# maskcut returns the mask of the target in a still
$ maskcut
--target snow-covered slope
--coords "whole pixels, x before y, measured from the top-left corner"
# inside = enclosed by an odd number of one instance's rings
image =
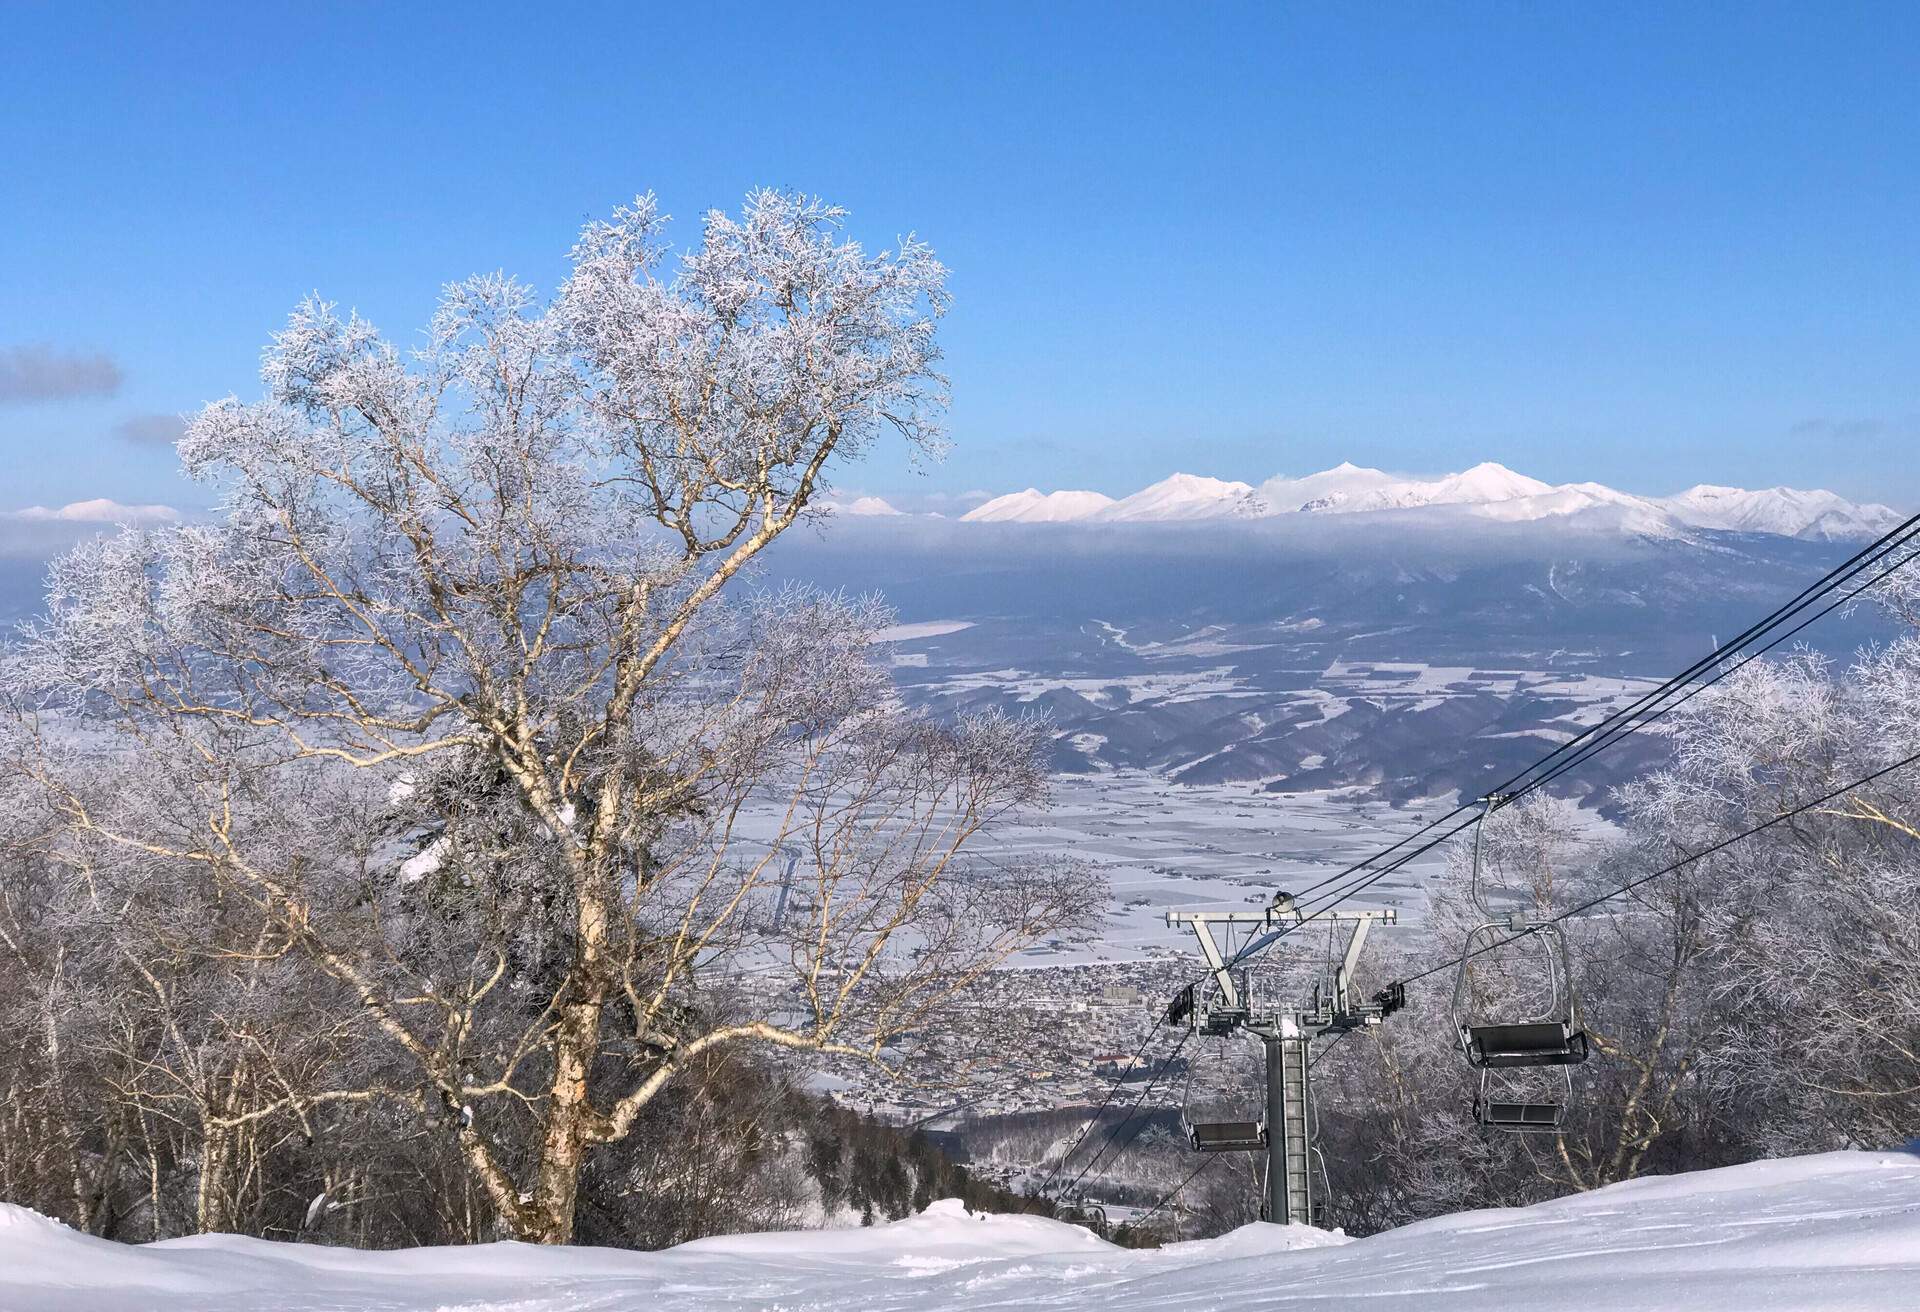
[[[1706,528],[1775,534],[1827,541],[1850,540],[1875,537],[1905,518],[1890,507],[1875,503],[1855,504],[1825,490],[1805,491],[1782,487],[1760,491],[1701,484],[1661,501],[1663,505],[1684,522]]]
[[[1097,492],[1080,490],[1063,490],[1045,494],[1031,487],[1022,491],[998,497],[981,504],[960,517],[965,522],[1062,522],[1084,518],[1113,504],[1113,498]]]
[[[1222,518],[1264,513],[1265,507],[1249,484],[1175,472],[1167,478],[1098,510],[1086,518],[1102,521],[1166,521]]]
[[[1469,505],[1466,510],[1475,516],[1505,522],[1517,522],[1577,516],[1589,524],[1603,521],[1621,531],[1657,537],[1681,536],[1685,523],[1653,500],[1623,493],[1596,483],[1565,484],[1541,493]]]
[[[12,1312],[313,1312],[355,1309],[545,1312],[780,1308],[795,1312],[890,1312],[1022,1308],[1124,1312],[1158,1309],[1349,1309],[1353,1312],[1614,1312],[1893,1311],[1920,1306],[1920,1159],[1908,1154],[1838,1153],[1638,1181],[1523,1209],[1461,1213],[1355,1242],[1305,1227],[1250,1226],[1221,1238],[1146,1251],[1119,1250],[1072,1226],[1031,1217],[972,1217],[950,1199],[905,1222],[857,1230],[734,1236],[700,1241],[657,1253],[505,1245],[373,1253],[212,1236],[132,1248],[78,1234],[17,1207],[0,1207],[0,1307]]]

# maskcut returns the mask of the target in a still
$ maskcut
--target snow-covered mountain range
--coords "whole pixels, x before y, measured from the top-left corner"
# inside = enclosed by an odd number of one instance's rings
[[[1773,534],[1828,542],[1872,538],[1903,518],[1890,507],[1875,503],[1855,504],[1829,491],[1780,488],[1753,490],[1701,485],[1671,496],[1643,497],[1589,482],[1552,485],[1488,461],[1463,471],[1431,479],[1405,477],[1347,463],[1304,477],[1276,476],[1258,485],[1177,473],[1118,501],[1094,491],[1028,489],[989,500],[961,517],[968,522],[1096,523],[1186,521],[1306,514],[1362,513],[1444,507],[1486,519],[1514,522],[1576,516],[1652,536],[1681,536],[1690,528]]]

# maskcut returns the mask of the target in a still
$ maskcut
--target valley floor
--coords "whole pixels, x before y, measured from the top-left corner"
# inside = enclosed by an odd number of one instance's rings
[[[657,1253],[539,1249],[515,1245],[377,1253],[209,1236],[135,1247],[85,1237],[20,1208],[0,1206],[0,1310],[10,1312],[585,1312],[596,1310],[831,1309],[835,1312],[955,1309],[1182,1309],[1523,1310],[1530,1312],[1857,1310],[1883,1312],[1920,1307],[1920,1156],[1854,1151],[1640,1181],[1522,1209],[1457,1214],[1358,1241],[1302,1227],[1250,1226],[1221,1238],[1138,1252],[1117,1249],[1072,1226],[1037,1218],[970,1216],[949,1200],[908,1221],[866,1229],[737,1236],[700,1241]]]

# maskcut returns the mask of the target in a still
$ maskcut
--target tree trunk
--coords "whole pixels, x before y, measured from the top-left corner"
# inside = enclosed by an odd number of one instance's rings
[[[598,999],[583,999],[564,1008],[555,1038],[555,1067],[535,1186],[521,1226],[523,1238],[533,1243],[562,1244],[571,1243],[579,1176],[584,1164],[589,1115],[588,1082],[597,1053],[602,1004]]]
[[[223,1131],[209,1127],[205,1132],[201,1148],[196,1198],[196,1230],[202,1234],[219,1232],[227,1228],[225,1218],[225,1177],[228,1163],[226,1137]]]
[[[600,1050],[602,1017],[609,990],[605,962],[612,903],[599,879],[582,880],[578,918],[578,944],[568,989],[573,998],[561,1009],[554,1037],[554,1070],[535,1186],[521,1226],[523,1238],[533,1242],[562,1245],[572,1242],[577,1192],[595,1113],[589,1100],[590,1080]]]

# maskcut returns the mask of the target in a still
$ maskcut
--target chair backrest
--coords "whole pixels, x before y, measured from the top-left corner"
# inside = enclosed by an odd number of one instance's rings
[[[1464,1042],[1470,1029],[1557,1023],[1566,1033],[1580,1030],[1578,1001],[1573,986],[1565,936],[1558,921],[1488,921],[1469,930],[1457,967],[1451,1009],[1454,1023]],[[1538,964],[1522,973],[1534,977],[1545,988],[1540,1009],[1521,1008],[1511,1000],[1494,1008],[1476,1003],[1472,975],[1481,956],[1494,953],[1492,960],[1515,960],[1510,954],[1525,953]],[[1513,932],[1516,922],[1529,926],[1524,934]]]

